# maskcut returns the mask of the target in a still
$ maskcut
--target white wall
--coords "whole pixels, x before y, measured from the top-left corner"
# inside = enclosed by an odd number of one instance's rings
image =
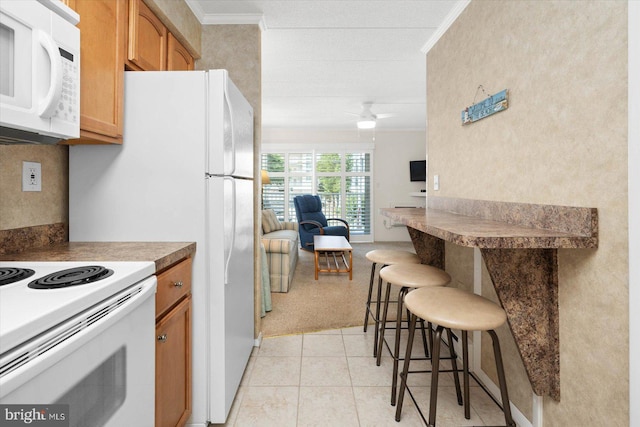
[[[388,207],[399,204],[416,205],[420,203],[424,207],[425,199],[411,197],[409,193],[418,192],[425,187],[425,183],[413,183],[409,181],[409,160],[426,160],[426,131],[378,131],[374,134],[370,131],[345,130],[341,131],[294,129],[270,129],[264,128],[262,138],[263,148],[269,144],[300,144],[306,146],[317,144],[374,144],[374,158],[373,162],[374,182],[373,207],[374,215],[374,241],[411,241],[405,226],[386,228],[383,219],[378,212],[379,208]]]
[[[379,215],[379,208],[385,208],[403,205],[408,206],[425,206],[427,198],[419,198],[410,196],[410,192],[419,192],[427,187],[425,182],[410,182],[409,171],[409,160],[426,160],[426,131],[403,131],[399,132],[376,132],[374,196],[375,212],[374,222],[375,226],[375,241],[411,241],[405,226],[386,228],[391,225],[389,220]]]

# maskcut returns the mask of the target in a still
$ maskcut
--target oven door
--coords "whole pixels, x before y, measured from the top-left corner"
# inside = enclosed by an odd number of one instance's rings
[[[68,417],[69,426],[152,426],[154,422],[155,380],[155,316],[154,298],[156,281],[155,275],[131,287],[0,357],[0,421],[4,420],[5,415],[38,410],[41,405],[63,405],[68,411],[63,417]]]

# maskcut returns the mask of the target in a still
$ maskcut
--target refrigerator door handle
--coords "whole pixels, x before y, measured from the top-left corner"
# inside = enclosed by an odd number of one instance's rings
[[[228,132],[230,147],[225,150],[231,155],[231,170],[226,173],[228,175],[235,175],[236,165],[236,157],[235,136],[234,121],[233,108],[232,110],[228,92],[227,88],[224,93],[224,109],[225,117],[228,118],[229,127],[225,129],[225,133]],[[226,135],[224,139],[227,139]]]
[[[229,182],[231,186],[230,190],[231,192],[230,196],[230,200],[228,200],[232,206],[230,218],[230,230],[229,249],[225,253],[224,283],[227,284],[229,283],[229,271],[230,263],[234,249],[235,245],[236,225],[236,183],[234,178],[228,177],[224,177],[224,180]]]

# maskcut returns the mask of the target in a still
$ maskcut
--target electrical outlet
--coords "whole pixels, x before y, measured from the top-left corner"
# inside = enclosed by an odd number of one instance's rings
[[[31,162],[23,161],[22,174],[22,192],[40,192],[42,183],[41,168],[41,163],[35,162]]]

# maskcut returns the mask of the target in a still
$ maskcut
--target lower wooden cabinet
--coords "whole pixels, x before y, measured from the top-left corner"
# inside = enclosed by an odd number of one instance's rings
[[[166,427],[171,426],[183,426],[186,422],[191,413],[191,316],[192,311],[190,295],[158,322],[156,328],[156,426]]]
[[[167,427],[184,426],[191,414],[192,408],[192,341],[191,259],[188,258],[158,275],[158,287],[156,297],[157,312],[156,321],[156,385],[155,408],[155,427]]]

